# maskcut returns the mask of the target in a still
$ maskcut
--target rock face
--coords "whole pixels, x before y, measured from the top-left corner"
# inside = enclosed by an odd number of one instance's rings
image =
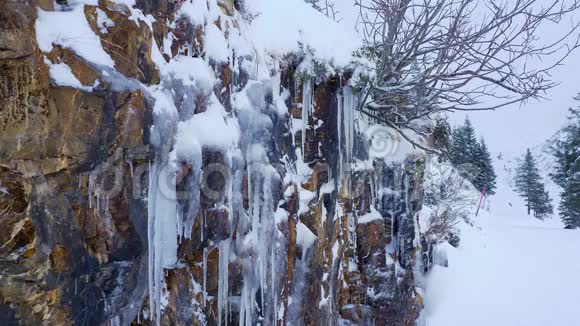
[[[259,60],[248,56],[226,63],[205,57],[208,26],[196,25],[179,14],[184,2],[138,0],[134,8],[103,0],[96,5],[82,5],[82,14],[115,65],[107,70],[75,52],[75,48],[53,44],[51,51],[41,51],[36,30],[37,13],[68,9],[50,2],[0,2],[0,218],[5,231],[0,236],[0,318],[4,325],[102,325],[115,324],[212,325],[229,323],[279,325],[415,325],[423,304],[415,285],[416,238],[415,221],[421,206],[423,159],[420,155],[396,162],[373,157],[363,120],[354,114],[354,98],[345,77],[306,78],[297,70],[301,60],[288,56],[272,74],[279,82],[265,81],[240,68]],[[155,281],[153,252],[165,255],[153,242],[151,221],[165,216],[151,216],[152,181],[156,167],[168,162],[177,136],[176,125],[208,110],[214,95],[242,132],[233,152],[204,146],[197,160],[177,160],[173,191],[182,195],[173,202],[183,234],[176,231],[175,263],[161,267],[160,283]],[[209,94],[200,94],[198,85],[185,85],[165,77],[154,57],[167,62],[182,57],[200,57],[208,61],[217,79]],[[241,8],[237,1],[216,1],[221,13],[217,20],[208,22],[226,35],[236,31]],[[170,88],[178,116],[168,119],[154,109],[160,102],[152,90],[156,87]],[[64,85],[50,73],[55,64],[65,64],[80,85]],[[248,97],[252,110],[240,109],[240,94]],[[227,174],[210,173],[213,166],[226,166]]]

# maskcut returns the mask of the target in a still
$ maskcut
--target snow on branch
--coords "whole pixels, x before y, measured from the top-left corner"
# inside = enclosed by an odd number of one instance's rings
[[[364,35],[365,46],[361,54],[371,59],[374,70],[364,88],[366,102],[358,108],[365,114],[383,122],[388,121],[391,126],[398,129],[406,128],[414,122],[438,112],[465,110],[492,110],[512,104],[540,98],[557,83],[550,79],[550,72],[580,46],[579,23],[568,19],[580,6],[580,0],[514,0],[510,1],[488,0],[356,0],[359,11],[359,32]],[[541,35],[542,27],[550,23],[569,26],[561,35]]]

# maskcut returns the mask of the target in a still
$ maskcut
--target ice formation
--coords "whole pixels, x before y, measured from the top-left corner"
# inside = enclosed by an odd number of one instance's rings
[[[347,217],[348,231],[331,245],[330,271],[323,273],[329,289],[320,287],[320,308],[333,312],[339,276],[345,271],[340,259],[339,247],[346,241],[354,253],[356,242],[356,213],[336,203],[328,211],[321,198],[336,193],[336,185],[350,179],[355,160],[355,112],[359,99],[351,87],[341,81],[336,85],[338,146],[337,150],[339,175],[329,179],[319,190],[308,185],[316,175],[313,156],[320,154],[320,148],[310,149],[310,133],[317,133],[322,123],[315,115],[315,94],[320,80],[314,67],[324,66],[324,76],[338,74],[355,60],[352,53],[360,44],[356,35],[314,10],[301,0],[274,1],[266,0],[246,1],[246,10],[254,15],[251,20],[236,11],[231,15],[225,14],[217,0],[182,2],[174,20],[167,23],[173,29],[178,19],[186,19],[194,28],[199,28],[204,51],[194,54],[195,44],[185,44],[174,56],[171,46],[177,35],[169,32],[161,44],[153,37],[151,58],[159,72],[160,84],[146,85],[121,75],[83,14],[84,4],[96,5],[93,0],[73,2],[69,11],[55,12],[39,11],[36,25],[39,48],[47,54],[56,45],[72,50],[98,70],[118,89],[139,89],[153,106],[153,122],[149,139],[155,153],[149,164],[147,214],[149,312],[145,316],[159,325],[167,303],[166,269],[182,269],[184,262],[178,260],[178,248],[187,240],[197,239],[202,250],[200,279],[191,278],[192,291],[203,299],[192,298],[193,312],[201,322],[208,322],[202,308],[215,302],[217,307],[217,321],[220,325],[230,323],[232,309],[238,309],[240,325],[293,323],[300,314],[303,294],[308,290],[309,261],[317,241],[326,240],[316,235],[330,223],[340,223],[343,217]],[[278,226],[291,223],[290,219],[311,214],[315,206],[319,211],[320,221],[314,226],[299,220],[294,221],[296,245],[301,251],[295,262],[293,285],[287,285],[278,277],[287,255],[287,237]],[[57,84],[91,92],[93,86],[82,85],[67,65],[45,59],[50,66],[50,76]],[[204,156],[216,152],[225,184],[223,191],[207,189]],[[295,98],[290,100],[291,91],[281,85],[282,63],[290,53],[299,53],[303,58],[293,77]],[[224,238],[211,242],[207,209],[225,211]],[[239,298],[232,299],[228,268],[233,261],[241,266],[243,281]],[[108,211],[109,199],[100,195],[92,175],[89,180],[89,207]],[[152,27],[153,18],[142,13],[131,0],[113,1],[126,7],[132,21]],[[218,251],[217,299],[209,295],[209,260]],[[102,9],[96,9],[96,24],[100,33],[106,34],[115,24]],[[289,129],[293,148],[281,150],[277,138],[279,129]],[[360,218],[362,223],[374,221],[380,214],[373,208],[370,213]],[[270,27],[281,19],[289,25],[278,34]],[[222,84],[224,70],[231,71],[233,82],[225,88]],[[301,117],[290,117],[289,105],[301,110]],[[350,257],[346,269],[357,267],[356,257]],[[203,196],[211,196],[211,207],[203,207]],[[291,200],[295,205],[292,209],[283,205]],[[191,234],[197,226],[200,234]],[[349,182],[346,196],[351,196]]]

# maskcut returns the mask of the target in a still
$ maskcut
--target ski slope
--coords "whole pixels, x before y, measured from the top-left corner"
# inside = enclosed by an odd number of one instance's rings
[[[563,230],[557,218],[543,222],[527,216],[522,207],[508,209],[504,202],[500,210],[504,215],[485,211],[473,220],[474,226],[464,224],[460,226],[462,234],[459,248],[445,247],[450,267],[435,266],[428,276],[425,300],[425,314],[426,326],[543,326],[560,325],[569,326],[580,325],[580,230]]]

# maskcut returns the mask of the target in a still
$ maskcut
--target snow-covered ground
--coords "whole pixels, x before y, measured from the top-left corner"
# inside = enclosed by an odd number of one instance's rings
[[[483,211],[477,218],[473,218],[473,226],[461,224],[461,245],[457,248],[446,246],[449,267],[435,266],[428,276],[425,298],[425,312],[426,326],[523,326],[580,325],[580,234],[580,230],[563,230],[558,218],[542,221],[527,216],[520,202],[508,205],[509,189],[492,200],[491,204],[497,203],[490,211]]]

